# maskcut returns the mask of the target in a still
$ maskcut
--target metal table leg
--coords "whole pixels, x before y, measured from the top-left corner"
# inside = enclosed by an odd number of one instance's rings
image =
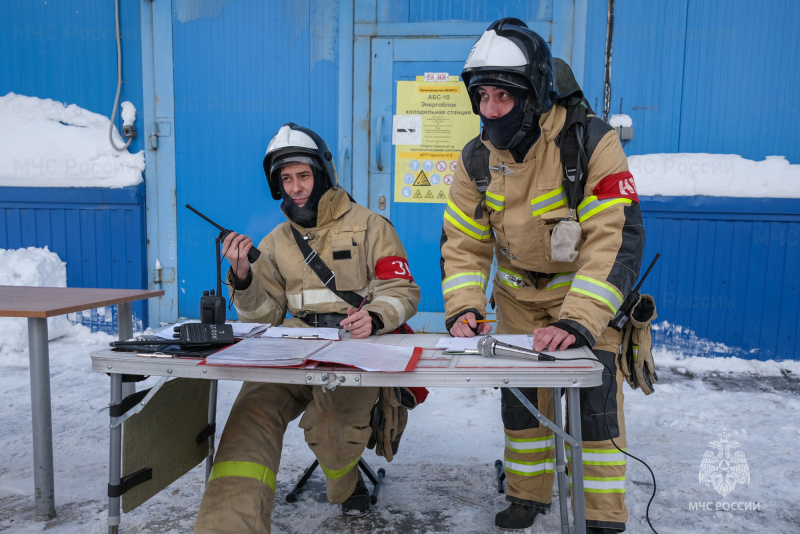
[[[208,424],[215,428],[217,399],[218,380],[212,380],[210,386],[208,416]],[[205,478],[206,484],[210,477],[212,468],[215,451],[215,432],[212,432],[208,439],[209,447],[208,456],[206,460],[206,474]]]
[[[28,318],[28,332],[31,390],[31,401],[34,471],[35,507],[35,520],[47,520],[55,517],[54,480],[51,405],[49,359],[47,318]]]
[[[110,432],[109,447],[109,487],[116,487],[120,485],[121,477],[122,425],[112,425],[113,417],[110,414],[109,423]],[[108,497],[108,530],[109,534],[117,534],[120,521],[120,497]],[[110,375],[111,379],[110,407],[120,404],[122,400],[122,375],[115,373]]]
[[[118,337],[121,342],[132,338],[133,334],[132,307],[132,303],[119,303],[117,307]],[[125,382],[122,386],[122,398],[128,397],[136,392],[136,386],[134,382]]]
[[[556,461],[556,473],[558,485],[561,523],[561,530],[562,534],[570,534],[569,517],[569,513],[567,503],[569,493],[566,472],[566,465],[563,438],[555,433]],[[563,415],[561,403],[561,388],[553,388],[554,423],[559,427],[563,429]]]
[[[582,438],[580,404],[580,392],[579,388],[567,388],[567,403],[570,435],[578,442],[571,449],[573,496],[573,512],[575,531],[576,534],[585,534],[586,530],[584,486],[582,455]]]

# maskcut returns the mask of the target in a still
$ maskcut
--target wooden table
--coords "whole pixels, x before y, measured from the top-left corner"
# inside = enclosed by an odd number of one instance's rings
[[[131,302],[164,295],[164,291],[156,290],[7,286],[0,286],[0,317],[24,317],[28,319],[28,324],[34,469],[35,510],[36,520],[46,520],[55,516],[50,380],[47,318],[107,306],[118,305],[119,339],[128,339],[132,337],[133,330]]]

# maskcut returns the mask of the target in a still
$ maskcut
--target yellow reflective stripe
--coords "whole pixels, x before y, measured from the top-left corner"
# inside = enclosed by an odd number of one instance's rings
[[[551,473],[555,472],[555,463],[553,459],[549,459],[533,462],[519,461],[510,459],[506,457],[504,459],[504,468],[507,473],[513,473],[522,476],[533,476],[545,473]]]
[[[444,279],[442,283],[442,288],[443,294],[462,287],[475,285],[485,289],[487,277],[480,272],[465,272],[456,274]]]
[[[495,194],[487,191],[486,193],[486,205],[490,207],[494,210],[499,212],[504,210],[505,204],[505,197],[500,195]]]
[[[619,477],[584,477],[584,493],[626,493],[625,482],[625,476]],[[572,477],[569,475],[569,484],[572,488]]]
[[[518,453],[527,453],[544,452],[553,449],[555,445],[555,436],[547,436],[538,438],[524,439],[511,438],[506,435],[506,447],[511,450]]]
[[[546,290],[550,290],[571,285],[576,273],[574,272],[569,272],[565,273],[559,273],[554,277],[551,280],[547,285]]]
[[[341,469],[336,470],[325,467],[322,463],[319,463],[320,466],[327,478],[334,480],[340,478],[350,471],[353,467],[357,465],[360,458],[360,456],[355,460],[345,467]]]
[[[611,309],[612,313],[616,313],[617,309],[621,306],[623,299],[619,292],[613,287],[603,282],[581,275],[575,275],[570,291],[585,295],[604,303]]]
[[[617,204],[633,204],[632,200],[625,198],[613,198],[604,200],[600,200],[595,196],[590,196],[583,200],[578,207],[578,218],[580,222],[582,222],[596,214]]]
[[[633,350],[633,354],[634,360],[637,360],[638,358],[638,345],[634,345],[636,344],[632,345]]]
[[[519,274],[504,268],[498,266],[498,270],[501,271],[498,275],[498,277],[502,283],[510,287],[517,289],[521,286],[524,281],[523,276]]]
[[[491,234],[490,230],[490,226],[484,226],[479,224],[462,212],[455,204],[452,200],[448,200],[444,218],[460,230],[470,236],[478,240],[485,240],[489,238]]]
[[[532,216],[535,217],[549,211],[557,208],[567,203],[567,199],[562,185],[559,188],[544,195],[535,198],[531,200],[531,204]]]
[[[615,449],[583,449],[582,462],[585,465],[607,466],[620,465],[626,465],[626,458],[624,454]],[[571,460],[571,451],[568,445],[566,447],[566,455],[569,460]]]
[[[218,478],[229,477],[236,477],[251,478],[259,481],[267,485],[274,491],[276,487],[276,475],[272,470],[265,466],[254,462],[236,461],[227,461],[214,464],[208,481],[210,482]]]

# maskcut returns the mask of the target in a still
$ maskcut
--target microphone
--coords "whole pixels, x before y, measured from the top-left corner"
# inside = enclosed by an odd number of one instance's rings
[[[497,340],[492,336],[486,336],[478,341],[477,345],[479,353],[485,357],[492,358],[508,358],[521,359],[535,361],[556,361],[555,357],[525,348],[512,345]]]

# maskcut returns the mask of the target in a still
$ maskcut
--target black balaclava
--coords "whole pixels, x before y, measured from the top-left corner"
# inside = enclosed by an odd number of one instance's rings
[[[512,139],[522,125],[524,117],[524,108],[530,92],[522,89],[510,87],[501,87],[514,98],[514,106],[507,114],[496,119],[489,119],[479,112],[487,136],[495,147],[505,147]],[[537,113],[531,128],[515,146],[507,147],[517,163],[522,162],[528,151],[538,138],[540,133],[538,121],[539,117]]]
[[[314,167],[311,167],[314,180],[314,184],[308,200],[303,207],[299,207],[287,193],[283,186],[283,182],[279,180],[283,202],[282,201],[281,208],[285,215],[292,221],[305,228],[315,227],[317,223],[318,205],[322,196],[330,187],[330,182],[326,179],[324,172]]]

